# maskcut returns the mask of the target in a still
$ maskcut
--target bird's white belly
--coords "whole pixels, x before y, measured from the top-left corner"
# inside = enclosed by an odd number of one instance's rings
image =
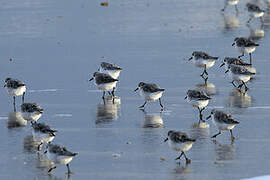
[[[22,114],[21,112],[22,116],[25,120],[31,121],[34,120],[32,121],[37,121],[42,115],[42,113],[36,112],[31,113],[27,112],[22,112]]]
[[[22,86],[15,89],[11,88],[6,88],[7,91],[10,96],[18,96],[23,95],[23,94],[26,90],[26,86]]]
[[[201,109],[202,108],[206,107],[208,105],[209,101],[210,100],[196,100],[192,99],[187,101],[194,107],[197,107]]]
[[[33,137],[38,141],[44,143],[45,142],[46,143],[51,142],[54,138],[55,136],[50,135],[48,134],[37,132],[36,133],[33,129],[32,133]]]
[[[179,143],[175,143],[170,140],[169,139],[169,143],[168,141],[170,147],[174,150],[176,151],[180,151],[184,152],[189,150],[192,146],[194,142]]]
[[[210,59],[208,60],[202,59],[198,59],[193,61],[195,65],[196,66],[202,68],[204,68],[206,65],[206,68],[210,68],[211,67],[215,64],[215,60]]]
[[[62,156],[51,153],[48,151],[47,154],[47,158],[51,161],[56,164],[68,164],[73,158],[73,156]]]
[[[117,81],[114,82],[101,84],[97,85],[98,89],[102,90],[103,91],[109,91],[113,89],[115,86],[116,88]]]
[[[258,12],[260,13],[255,12],[251,12],[253,13],[250,13],[250,17],[257,18],[262,17],[264,14],[264,12]]]
[[[230,130],[234,128],[236,124],[228,124],[217,122],[216,121],[212,119],[213,122],[219,130]]]
[[[227,3],[228,5],[232,6],[237,5],[239,1],[237,0],[228,0]]]
[[[251,77],[250,75],[246,75],[238,74],[231,73],[233,80],[240,82],[243,82],[241,81],[245,82],[249,81]]]
[[[238,51],[241,53],[249,54],[250,53],[254,52],[256,48],[255,46],[250,46],[252,47],[237,47]]]
[[[100,72],[103,73],[110,75],[112,78],[117,79],[119,77],[121,70],[105,70],[102,68],[100,68]]]
[[[146,101],[154,101],[162,97],[163,91],[154,92],[154,93],[145,92],[142,90],[140,90],[140,94],[145,100]]]

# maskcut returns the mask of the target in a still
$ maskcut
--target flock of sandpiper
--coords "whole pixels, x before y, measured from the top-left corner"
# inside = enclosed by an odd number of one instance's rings
[[[24,98],[26,90],[26,85],[19,80],[11,78],[6,78],[4,87],[5,87],[9,95],[13,97],[13,107],[16,112],[16,96],[22,96],[21,112],[23,119],[30,121],[33,129],[33,137],[39,142],[38,151],[42,150],[43,144],[46,144],[44,152],[47,156],[47,157],[54,165],[48,169],[48,173],[55,169],[57,164],[62,164],[66,165],[69,173],[71,173],[69,166],[69,164],[73,157],[77,155],[77,153],[70,152],[65,147],[54,144],[51,143],[55,137],[57,131],[44,123],[38,123],[37,120],[42,116],[43,110],[38,103],[25,103]],[[235,46],[241,54],[237,57],[225,57],[220,67],[225,65],[226,69],[225,73],[229,72],[232,78],[231,84],[244,96],[248,90],[247,83],[250,79],[254,77],[256,73],[256,69],[252,65],[252,54],[259,45],[251,39],[243,37],[236,37],[231,46]],[[105,101],[105,93],[107,92],[114,102],[116,87],[120,73],[123,69],[118,66],[107,62],[102,62],[97,72],[95,72],[89,81],[94,81],[94,82],[98,89],[103,91],[102,99]],[[185,151],[188,151],[196,140],[189,137],[185,132],[170,130],[165,141],[168,141],[169,146],[176,151],[181,152],[180,156],[176,158],[176,160],[184,156],[187,164],[188,164],[192,161],[186,157]],[[231,130],[240,122],[234,120],[230,114],[214,108],[206,119],[212,118],[213,123],[215,124],[219,132],[211,137],[216,138],[223,131],[230,131],[232,141],[236,140]],[[162,103],[161,98],[165,90],[165,89],[159,87],[157,84],[151,83],[140,82],[134,91],[139,90],[140,95],[144,98],[144,102],[139,108],[144,109],[147,102],[156,101],[158,100],[162,111],[165,107]],[[208,74],[207,69],[212,67],[219,58],[214,56],[211,56],[204,52],[200,51],[194,51],[188,60],[193,62],[195,66],[203,69],[201,76],[206,83],[208,79]],[[206,108],[211,98],[206,92],[198,90],[188,90],[185,99],[194,107],[198,109],[199,113],[199,123],[204,122],[202,111]],[[255,4],[247,3],[246,6],[250,16],[248,23],[254,18],[260,18],[262,25],[263,21],[264,10]],[[238,14],[237,3],[238,5],[239,0],[226,0],[224,8],[221,10],[224,11],[229,6],[234,6]],[[244,62],[241,58],[245,54],[249,54],[249,63]],[[270,4],[270,1],[266,1]]]

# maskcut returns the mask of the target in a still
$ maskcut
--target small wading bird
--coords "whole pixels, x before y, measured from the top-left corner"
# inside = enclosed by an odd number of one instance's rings
[[[115,96],[114,91],[115,88],[118,81],[118,80],[113,78],[109,75],[104,73],[96,72],[93,75],[93,76],[89,81],[95,80],[95,83],[98,88],[99,89],[103,91],[103,95],[102,98],[105,99],[105,92],[107,91],[109,95]],[[110,92],[112,89],[112,93]]]
[[[199,124],[200,122],[200,121],[204,121],[202,117],[202,112],[208,104],[210,99],[212,99],[206,95],[204,94],[206,93],[196,90],[188,90],[187,92],[187,96],[185,98],[189,104],[190,104],[194,107],[198,108],[199,112]]]
[[[230,131],[231,137],[232,142],[235,138],[233,135],[232,130],[239,122],[234,120],[231,115],[231,114],[226,113],[216,109],[214,109],[211,111],[211,115],[206,118],[208,119],[212,117],[212,122],[215,124],[219,131],[218,133],[212,136],[212,138],[216,138],[217,136],[221,134],[221,131],[226,131],[224,130]]]
[[[164,142],[168,141],[169,146],[174,150],[176,151],[180,151],[181,152],[180,156],[175,159],[176,160],[180,159],[184,154],[184,156],[186,161],[186,165],[187,164],[191,163],[191,160],[186,157],[185,152],[189,150],[192,147],[193,143],[197,140],[187,137],[189,136],[185,133],[180,131],[174,131],[170,130],[168,133],[168,137],[164,140]]]
[[[47,157],[50,161],[54,163],[55,166],[51,167],[48,171],[49,174],[53,169],[57,168],[56,167],[56,164],[63,164],[67,166],[68,172],[66,173],[70,174],[71,173],[70,169],[69,164],[71,161],[78,153],[73,153],[67,150],[65,147],[54,144],[49,143],[47,146],[46,151],[44,152],[47,156]]]
[[[107,74],[111,76],[112,78],[117,79],[119,77],[120,73],[122,70],[123,69],[118,66],[117,65],[106,62],[102,62],[100,65],[99,72]],[[114,87],[111,93],[114,94],[115,89]]]
[[[39,144],[37,149],[40,150],[42,145],[45,143],[48,143],[52,141],[56,135],[56,133],[57,131],[50,128],[51,127],[43,123],[38,123],[35,121],[31,121],[32,126],[33,130],[32,132],[33,136],[40,144]]]
[[[117,65],[106,62],[102,62],[100,65],[99,72],[107,74],[111,76],[112,78],[117,79],[119,77],[120,73],[122,70],[123,69],[118,66]]]
[[[246,6],[250,17],[248,21],[246,22],[249,23],[250,23],[253,18],[260,18],[261,23],[263,24],[264,22],[263,23],[263,18],[262,18],[264,14],[265,11],[263,10],[258,6],[254,4],[248,3],[247,2]]]
[[[238,13],[239,12],[237,6],[237,5],[239,1],[240,0],[225,0],[224,4],[224,8],[220,10],[224,12],[228,5],[229,6],[234,6],[235,8],[236,13]]]
[[[139,86],[133,91],[135,91],[139,90],[140,94],[140,96],[144,98],[145,102],[142,106],[138,107],[140,108],[144,108],[147,102],[159,100],[159,103],[163,111],[164,107],[161,102],[161,98],[165,90],[158,87],[158,85],[154,84],[147,83],[141,82],[137,85]]]
[[[239,92],[241,92],[241,89],[244,84],[245,89],[245,93],[244,91],[245,94],[248,89],[248,88],[246,84],[246,82],[248,82],[251,78],[251,77],[255,75],[255,73],[251,72],[246,68],[244,66],[240,66],[234,65],[231,64],[228,69],[225,73],[228,73],[226,72],[230,71],[230,74],[232,78],[232,82],[230,82],[234,85],[233,86],[238,88]],[[240,85],[238,87],[234,84],[234,80],[235,81],[239,82]]]
[[[204,77],[204,73],[206,75],[208,75],[208,72],[205,70],[211,67],[215,64],[216,60],[218,60],[218,57],[215,57],[211,56],[204,52],[199,51],[195,51],[191,54],[193,55],[187,60],[193,60],[193,62],[195,66],[200,68],[204,68],[204,70],[202,74],[200,75],[206,82],[208,78],[209,77]]]
[[[22,82],[19,80],[10,78],[6,78],[5,80],[5,84],[4,86],[6,89],[9,95],[13,97],[13,101],[14,111],[16,111],[15,97],[17,96],[21,96],[22,94],[22,103],[24,103],[24,98],[26,90],[26,85]]]
[[[242,37],[238,37],[236,38],[235,38],[233,43],[232,46],[236,45],[236,47],[240,53],[242,53],[238,58],[245,56],[243,55],[245,54],[249,54],[250,59],[250,63],[252,66],[252,52],[254,52],[257,46],[258,46],[260,45],[247,38]]]
[[[32,121],[37,121],[42,115],[44,110],[41,108],[39,104],[35,103],[23,103],[21,106],[21,110],[22,116],[25,120]]]

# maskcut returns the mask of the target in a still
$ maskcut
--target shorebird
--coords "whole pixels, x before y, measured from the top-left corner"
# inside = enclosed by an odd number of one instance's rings
[[[200,68],[204,68],[204,70],[202,74],[200,76],[206,80],[209,78],[206,77],[205,79],[204,74],[208,75],[208,72],[205,70],[211,67],[215,64],[216,60],[218,60],[218,57],[215,57],[211,56],[204,52],[200,51],[195,51],[191,54],[193,55],[189,58],[189,62],[191,60],[193,60],[194,65]]]
[[[260,18],[261,23],[263,24],[264,22],[263,23],[263,18],[262,18],[264,14],[265,11],[260,8],[260,7],[255,4],[247,3],[246,6],[250,17],[248,21],[247,22],[247,23],[251,23],[249,22],[254,18]]]
[[[196,90],[188,90],[187,92],[187,96],[184,98],[187,99],[188,103],[189,103],[194,107],[198,108],[199,112],[199,122],[201,121],[205,121],[202,118],[202,112],[208,104],[210,99],[211,99],[211,98],[207,96],[204,92]]]
[[[248,89],[247,85],[246,87],[246,82],[248,82],[251,78],[251,77],[255,75],[255,73],[251,72],[246,68],[243,66],[239,66],[230,64],[229,69],[224,73],[228,73],[226,72],[230,71],[230,74],[232,78],[232,82],[231,82],[235,88],[237,86],[234,84],[234,80],[235,81],[239,82],[240,85],[237,88],[241,91],[242,86],[244,85],[245,87],[245,93]]]
[[[214,109],[211,111],[211,115],[206,118],[208,119],[212,117],[212,122],[215,124],[219,131],[218,133],[212,136],[212,138],[215,138],[222,133],[220,132],[226,130],[230,131],[231,137],[232,142],[235,138],[233,135],[232,130],[239,122],[234,120],[231,115],[231,114],[226,113],[216,109]]]
[[[21,110],[22,116],[25,120],[32,121],[36,121],[41,117],[43,113],[43,109],[41,108],[39,104],[35,103],[23,103],[21,106]]]
[[[176,160],[180,159],[183,154],[184,156],[186,161],[186,165],[187,164],[191,163],[191,160],[186,157],[185,152],[189,150],[192,147],[193,143],[197,140],[187,137],[189,136],[185,133],[180,131],[175,131],[171,130],[168,132],[168,136],[164,141],[164,142],[168,141],[169,146],[174,150],[176,151],[180,151],[181,152],[180,156],[175,159]]]
[[[239,1],[240,0],[225,0],[224,4],[224,8],[220,10],[224,12],[228,5],[229,6],[234,6],[237,14],[239,12],[237,6],[237,5]]]
[[[56,133],[57,131],[50,128],[51,127],[43,123],[38,123],[35,121],[31,121],[32,126],[33,130],[32,132],[33,136],[40,144],[39,144],[37,149],[40,150],[42,145],[45,143],[48,143],[52,141],[56,135]]]
[[[53,162],[55,166],[52,167],[48,170],[48,174],[49,173],[54,169],[56,168],[56,164],[62,164],[66,165],[68,170],[68,174],[72,173],[71,172],[70,169],[69,164],[71,161],[78,153],[74,153],[67,150],[65,147],[54,144],[49,143],[47,146],[46,151],[44,152],[47,156],[48,159]]]
[[[251,57],[252,52],[254,52],[257,46],[258,46],[260,45],[254,42],[250,39],[242,37],[238,37],[236,38],[235,38],[233,43],[232,46],[236,45],[236,47],[240,53],[243,53],[237,58],[243,57],[245,53],[246,54],[249,54],[250,58],[250,63],[252,66],[252,55]]]
[[[120,73],[122,70],[123,69],[118,66],[117,65],[106,62],[102,62],[100,65],[99,72],[107,74],[109,74],[112,78],[117,79],[119,77]]]
[[[106,91],[110,94],[109,95],[115,96],[114,94],[114,90],[118,81],[119,80],[115,79],[109,75],[104,73],[96,72],[93,75],[93,76],[89,81],[95,80],[95,83],[98,88],[99,89],[103,91],[103,95],[102,98],[105,99],[105,93]],[[112,90],[112,95],[110,91]]]
[[[135,91],[139,90],[140,92],[141,97],[143,97],[145,101],[145,102],[142,106],[138,107],[143,109],[147,102],[152,101],[154,101],[159,100],[159,104],[160,104],[162,111],[164,107],[161,102],[161,98],[165,90],[166,89],[163,89],[159,88],[159,86],[155,84],[146,83],[142,82],[141,81],[138,85],[138,87],[133,91]]]
[[[26,86],[25,83],[24,83],[19,80],[11,78],[6,78],[5,80],[5,84],[4,86],[6,89],[9,95],[13,97],[13,101],[14,111],[16,111],[15,97],[17,96],[21,96],[22,94],[22,103],[24,103],[24,98],[26,90]]]
[[[219,66],[221,67],[225,65],[226,65],[226,70],[228,70],[230,65],[235,65],[244,67],[249,71],[253,73],[256,73],[256,69],[254,67],[253,68],[251,64],[247,63],[245,63],[242,59],[238,58],[230,57],[225,57],[221,65]]]

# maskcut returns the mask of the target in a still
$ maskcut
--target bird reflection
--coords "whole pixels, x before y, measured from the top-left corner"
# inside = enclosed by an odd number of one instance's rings
[[[208,138],[208,137],[210,133],[209,124],[205,122],[199,122],[201,123],[196,123],[192,124],[190,131],[190,134],[192,138],[197,139],[203,139]]]
[[[29,135],[25,137],[23,141],[23,152],[25,153],[29,153],[31,154],[37,152],[38,145],[40,144],[39,142],[34,139],[32,135]]]
[[[163,120],[161,114],[162,113],[156,113],[150,114],[148,113],[144,110],[142,110],[144,114],[144,119],[142,125],[143,128],[156,128],[163,127]]]
[[[97,111],[96,115],[97,119],[96,120],[96,124],[102,123],[106,123],[111,122],[114,120],[117,120],[119,118],[120,102],[120,98],[114,99],[114,100],[106,98],[103,103],[97,105]]]
[[[269,1],[269,7],[268,5],[266,12],[265,10],[264,19],[264,26],[267,27],[269,26],[270,22],[270,0]]]
[[[225,15],[223,12],[222,14],[224,22],[224,30],[227,31],[228,31],[238,28],[240,24],[239,21],[238,14],[234,15]]]
[[[215,143],[216,147],[215,146],[216,159],[217,161],[221,161],[232,160],[235,158],[235,148],[233,144],[234,143],[228,144],[220,144],[218,141],[214,140],[213,142]]]
[[[263,25],[259,26],[261,27],[256,29],[251,26],[249,25],[251,24],[247,24],[248,29],[249,27],[250,33],[249,38],[255,41],[258,40],[259,40],[264,37],[264,32]]]
[[[67,174],[65,178],[61,177],[57,177],[51,174],[48,174],[49,180],[70,180],[70,174]]]
[[[183,166],[182,165],[178,165],[174,168],[176,169],[173,169],[173,172],[176,174],[187,174],[192,173],[192,168],[187,165]]]
[[[11,112],[10,114],[9,112],[8,119],[8,123],[7,127],[9,128],[22,127],[27,125],[27,121],[24,119],[23,118],[20,112]]]
[[[252,98],[246,93],[244,94],[235,89],[229,93],[227,105],[230,107],[246,108],[251,106]]]
[[[211,96],[217,94],[217,90],[214,84],[207,81],[204,83],[200,83],[196,85],[196,90],[202,91],[204,92],[209,96]]]

